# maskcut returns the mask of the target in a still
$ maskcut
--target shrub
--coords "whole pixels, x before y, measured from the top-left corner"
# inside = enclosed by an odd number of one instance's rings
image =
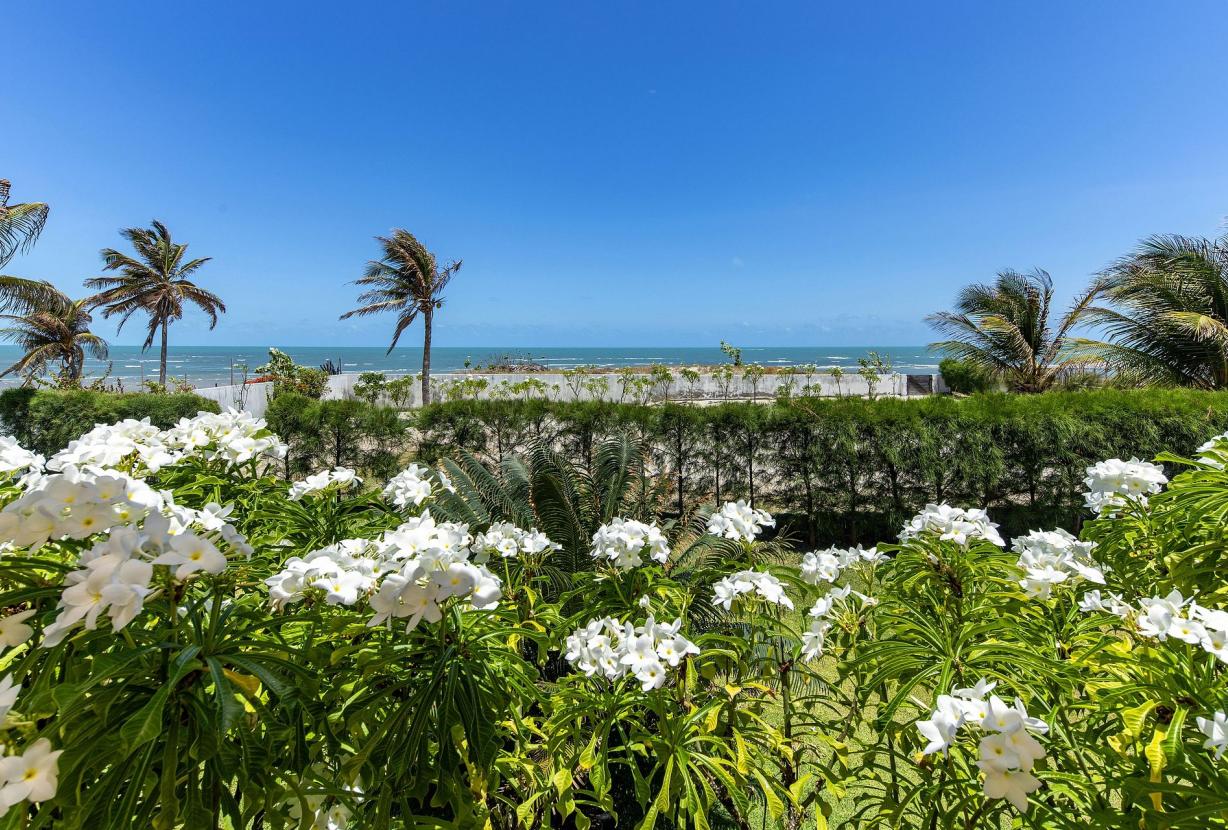
[[[1027,396],[992,393],[959,398],[936,396],[913,400],[799,397],[771,406],[734,403],[700,407],[671,404],[640,406],[596,401],[576,402],[471,400],[436,404],[415,412],[419,456],[431,462],[463,449],[494,461],[525,453],[535,441],[544,441],[575,463],[589,465],[595,444],[629,429],[649,446],[659,477],[670,486],[663,509],[675,516],[692,514],[699,505],[734,498],[754,499],[781,515],[782,524],[810,542],[873,543],[929,502],[957,501],[996,509],[1010,534],[1053,524],[1077,530],[1082,515],[1079,494],[1083,468],[1101,458],[1190,450],[1208,434],[1228,428],[1228,393],[1109,389]],[[679,467],[679,428],[684,423],[687,444]]]
[[[985,510],[933,503],[892,530],[899,543],[797,552],[765,535],[774,517],[743,502],[713,505],[688,523],[659,523],[652,509],[656,460],[631,436],[600,443],[587,470],[539,443],[528,456],[485,465],[467,456],[446,463],[452,479],[415,464],[388,482],[358,482],[349,470],[328,470],[292,484],[276,475],[279,441],[256,419],[229,411],[162,432],[124,425],[95,432],[72,452],[102,466],[53,472],[12,441],[0,442],[0,635],[5,665],[0,682],[0,813],[5,828],[347,828],[672,828],[764,827],[1021,828],[1225,828],[1228,802],[1228,595],[1223,566],[1223,517],[1228,514],[1228,435],[1157,464],[1111,459],[1079,472],[1087,481],[1082,538],[1051,530],[1006,540]],[[798,409],[727,408],[713,417],[674,408],[664,429],[684,444],[712,431],[735,445],[728,474],[752,478],[782,417],[848,453],[826,476],[863,480],[856,462],[883,452],[878,474],[905,476],[932,441],[917,410],[873,407],[830,425]],[[917,421],[917,442],[882,448],[858,443],[877,418]],[[382,410],[315,404],[324,426],[354,425]],[[993,413],[943,404],[938,428],[964,430]],[[997,454],[976,479],[987,488],[1003,475],[1007,448],[976,442],[972,452]],[[651,407],[617,410],[624,434],[656,429]],[[589,423],[612,410],[586,409],[571,421]]]
[[[262,379],[273,382],[272,397],[283,394],[292,393],[315,399],[321,398],[328,387],[328,373],[325,369],[296,365],[291,357],[277,349],[270,347],[268,363],[255,370]]]
[[[181,418],[194,416],[199,412],[219,412],[217,402],[192,394],[113,393],[84,390],[46,390],[12,389],[0,393],[0,415],[4,428],[24,445],[44,455],[52,455],[97,424],[113,423],[125,419],[148,419],[154,425],[164,429],[173,425]]]
[[[400,468],[408,445],[408,425],[395,408],[379,406],[357,400],[334,400],[318,401],[297,393],[287,392],[272,398],[265,415],[270,428],[282,438],[287,448],[281,466],[285,476],[304,475],[322,467],[352,467],[367,473],[388,476]]]
[[[954,358],[945,358],[940,361],[939,370],[942,377],[948,388],[954,393],[969,394],[993,391],[999,389],[1000,385],[996,379],[982,368],[967,361]]]

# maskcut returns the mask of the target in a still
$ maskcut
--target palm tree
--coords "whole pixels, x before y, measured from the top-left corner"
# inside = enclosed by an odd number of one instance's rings
[[[9,204],[11,184],[8,180],[0,179],[0,267],[6,265],[19,250],[28,250],[34,243],[44,228],[49,212],[49,205],[37,202]]]
[[[116,332],[137,312],[144,312],[149,318],[143,350],[149,349],[160,329],[161,337],[159,383],[165,385],[167,370],[167,331],[171,322],[182,318],[185,303],[194,304],[209,316],[211,330],[216,326],[219,314],[226,312],[224,302],[215,294],[196,285],[189,277],[212,258],[206,257],[184,261],[187,244],[175,243],[165,225],[155,219],[151,229],[131,228],[120,230],[121,235],[131,243],[136,252],[136,258],[113,249],[102,249],[104,270],[120,272],[118,276],[103,276],[85,280],[86,287],[102,290],[87,301],[90,308],[102,307],[104,318],[122,314]]]
[[[435,256],[410,233],[403,229],[394,229],[390,237],[376,237],[383,250],[383,258],[368,262],[364,275],[354,283],[369,288],[357,298],[361,306],[342,315],[340,319],[392,311],[397,312],[397,324],[387,354],[395,348],[402,334],[421,313],[424,325],[424,340],[421,382],[423,404],[430,404],[430,361],[433,315],[444,303],[443,291],[462,264],[460,260],[454,261],[441,268],[437,263]]]
[[[1092,307],[1086,318],[1103,329],[1111,342],[1084,341],[1083,349],[1102,355],[1119,373],[1145,383],[1173,383],[1207,389],[1228,388],[1228,232],[1216,239],[1161,234],[1144,240],[1136,251],[1106,269],[1106,298],[1113,307]]]
[[[926,318],[935,329],[951,339],[930,344],[930,348],[941,351],[968,362],[1000,379],[1013,391],[1040,392],[1050,388],[1066,369],[1088,363],[1088,358],[1075,349],[1071,331],[1082,319],[1090,305],[1102,290],[1101,280],[1094,281],[1052,329],[1049,321],[1053,297],[1052,279],[1047,272],[1037,269],[1024,275],[1009,269],[999,273],[993,284],[974,284],[963,289],[956,298],[956,311],[935,313]]]
[[[79,380],[83,373],[86,353],[100,360],[107,358],[108,350],[105,341],[88,329],[92,319],[85,300],[74,301],[47,283],[42,283],[43,289],[42,302],[19,311],[0,315],[7,325],[0,329],[0,339],[18,345],[24,352],[23,356],[0,375],[21,374],[31,377],[45,371],[50,364],[59,361],[63,378],[73,381]]]

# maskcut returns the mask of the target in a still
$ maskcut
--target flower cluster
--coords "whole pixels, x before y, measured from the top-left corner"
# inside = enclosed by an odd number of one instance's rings
[[[973,508],[968,509],[930,503],[901,530],[898,538],[904,543],[924,533],[936,534],[940,539],[953,541],[964,546],[972,540],[984,540],[1000,547],[1005,547],[1005,542],[997,531],[998,525],[990,521],[986,510]]]
[[[1198,460],[1212,467],[1222,470],[1228,467],[1228,433],[1223,433],[1210,439],[1197,449],[1196,454]]]
[[[628,519],[617,518],[599,527],[593,536],[591,554],[594,559],[607,561],[619,570],[628,570],[642,565],[644,555],[659,563],[664,563],[668,560],[670,549],[667,541],[661,531],[656,525]]]
[[[973,687],[953,690],[951,695],[940,695],[929,720],[916,722],[919,732],[928,742],[922,753],[947,752],[964,726],[978,727],[984,735],[979,739],[977,765],[984,774],[984,793],[990,799],[1005,798],[1021,812],[1028,810],[1027,796],[1039,788],[1041,783],[1031,772],[1035,762],[1045,757],[1045,750],[1032,734],[1045,734],[1049,727],[1043,720],[1029,716],[1023,703],[1017,699],[1014,706],[1009,706],[995,695],[985,698],[997,684],[981,680]]]
[[[420,506],[434,494],[434,489],[429,476],[429,470],[425,466],[412,462],[408,467],[388,481],[383,491],[383,497],[398,507]]]
[[[709,517],[707,524],[707,532],[712,535],[734,540],[740,540],[748,543],[753,542],[764,527],[775,527],[775,522],[771,515],[765,511],[752,508],[744,499],[733,502],[727,502]]]
[[[1127,499],[1132,499],[1142,504],[1146,503],[1148,496],[1159,492],[1168,481],[1161,466],[1132,457],[1128,462],[1117,459],[1105,460],[1087,468],[1084,483],[1087,489],[1085,494],[1086,506],[1098,514],[1123,506]]]
[[[393,618],[407,620],[407,630],[413,630],[421,621],[436,622],[441,618],[443,606],[451,600],[465,601],[476,610],[494,608],[502,596],[501,581],[483,566],[470,561],[472,539],[465,524],[435,522],[428,511],[373,540],[346,540],[286,561],[283,570],[266,580],[271,604],[279,609],[315,593],[331,605],[353,606],[365,600],[374,614],[367,624],[375,627]]]
[[[338,491],[342,491],[357,486],[362,480],[353,469],[344,467],[337,467],[331,470],[325,470],[309,476],[302,480],[293,482],[289,487],[288,498],[292,501],[299,501],[306,495],[326,490],[331,487]]]
[[[141,480],[117,471],[67,466],[60,473],[40,478],[19,497],[6,505],[0,513],[0,538],[20,547],[37,547],[52,539],[84,539],[117,526],[133,524],[165,506],[164,498]]]
[[[522,556],[535,556],[560,549],[561,545],[551,542],[545,534],[535,528],[524,530],[509,522],[495,522],[485,532],[476,534],[473,541],[474,561],[481,564],[496,556],[502,558],[518,558]]]
[[[139,528],[134,524],[115,527],[79,557],[79,569],[68,574],[59,604],[59,616],[44,630],[43,647],[54,647],[79,625],[93,630],[104,611],[110,617],[113,631],[118,631],[132,621],[143,609],[145,601],[153,592],[154,565],[161,565],[173,569],[174,580],[186,580],[199,573],[218,574],[225,570],[228,559],[219,546],[224,542],[241,553],[250,554],[250,549],[245,540],[224,518],[228,511],[212,504],[203,512],[177,506],[167,500],[164,512],[150,512]]]
[[[0,475],[12,476],[18,473],[21,477],[40,474],[45,463],[43,456],[24,448],[12,437],[0,435]]]
[[[206,460],[240,464],[263,455],[282,457],[286,446],[269,431],[264,420],[254,418],[248,413],[230,409],[223,413],[200,413],[192,418],[183,418],[173,427],[164,431],[151,424],[149,419],[127,419],[114,424],[101,424],[70,443],[47,462],[48,469],[59,471],[71,466],[91,466],[113,468],[129,465],[151,474],[191,456],[198,456]]]
[[[586,675],[591,676],[599,673],[610,680],[616,680],[629,673],[639,681],[644,692],[659,688],[666,682],[667,667],[676,667],[689,655],[698,655],[701,649],[680,633],[682,619],[669,623],[658,623],[650,616],[642,626],[633,626],[630,622],[622,623],[610,617],[593,620],[567,637],[565,658]]]
[[[821,582],[834,583],[846,568],[859,563],[876,564],[887,557],[872,547],[867,550],[859,546],[854,548],[833,548],[805,553],[802,558],[800,569],[801,578],[813,586]]]
[[[1019,554],[1017,565],[1026,573],[1019,583],[1029,598],[1045,600],[1050,598],[1053,587],[1072,578],[1085,580],[1102,586],[1105,582],[1102,569],[1091,556],[1095,543],[1081,541],[1065,530],[1060,528],[1052,531],[1032,531],[1025,536],[1014,538],[1012,549]]]
[[[722,578],[713,585],[714,602],[726,610],[730,610],[734,601],[741,596],[752,592],[764,601],[783,606],[791,610],[794,606],[792,601],[785,592],[783,583],[774,575],[768,572],[749,570],[742,570]]]
[[[807,614],[811,619],[809,627],[801,633],[802,659],[811,660],[820,657],[826,644],[827,633],[832,627],[831,619],[839,609],[847,607],[850,597],[856,597],[863,609],[876,605],[878,600],[853,590],[850,585],[839,588],[834,588],[815,602]]]
[[[1101,610],[1115,613],[1125,619],[1132,619],[1136,630],[1141,635],[1162,641],[1170,638],[1193,645],[1198,645],[1221,662],[1228,663],[1228,611],[1221,609],[1208,609],[1185,597],[1175,589],[1165,596],[1146,598],[1139,601],[1137,610],[1126,604],[1117,596],[1108,606],[1101,600],[1097,591],[1085,595],[1080,607],[1085,610]]]

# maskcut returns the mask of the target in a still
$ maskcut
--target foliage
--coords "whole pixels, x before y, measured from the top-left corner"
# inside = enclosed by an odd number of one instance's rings
[[[433,315],[444,303],[443,292],[462,264],[459,259],[441,267],[432,253],[409,232],[403,229],[395,229],[391,237],[376,237],[383,251],[382,259],[369,261],[363,276],[354,282],[366,288],[358,297],[359,307],[342,315],[340,319],[373,315],[391,311],[398,316],[388,353],[395,348],[403,332],[421,315],[424,329],[423,363],[421,377],[423,403],[430,403],[430,361]]]
[[[1029,396],[995,394],[906,400],[798,397],[772,406],[735,403],[698,407],[670,404],[646,407],[595,401],[567,402],[500,400],[454,401],[414,411],[419,456],[432,462],[463,449],[492,462],[526,453],[534,442],[544,441],[571,462],[590,468],[595,446],[628,430],[643,441],[661,480],[669,486],[660,508],[675,517],[717,499],[754,497],[781,515],[782,523],[810,544],[872,542],[884,536],[928,502],[955,501],[994,508],[1010,533],[1053,524],[1077,530],[1082,513],[1078,493],[1084,467],[1101,458],[1193,448],[1205,434],[1228,428],[1228,395],[1179,391],[1099,390]]]
[[[722,340],[720,346],[721,351],[728,356],[734,367],[742,367],[742,350]]]
[[[934,313],[926,319],[941,334],[949,335],[951,339],[930,344],[932,349],[976,365],[1003,381],[1010,390],[1021,392],[1040,392],[1051,388],[1064,372],[1085,362],[1084,352],[1074,348],[1071,331],[1087,315],[1089,307],[1103,291],[1104,285],[1098,280],[1076,299],[1069,310],[1054,324],[1050,322],[1053,295],[1052,280],[1047,272],[1038,269],[1026,274],[1008,270],[999,273],[993,285],[976,284],[965,287],[957,297],[955,311]]]
[[[14,436],[23,445],[43,455],[50,455],[64,448],[70,441],[100,423],[111,423],[126,419],[148,419],[156,427],[169,428],[182,418],[194,416],[199,412],[218,412],[218,406],[215,402],[192,394],[115,393],[86,390],[38,390],[25,388],[3,390],[0,394],[0,423],[4,432]]]
[[[117,276],[104,276],[87,279],[85,285],[99,291],[87,301],[90,308],[102,308],[104,318],[120,315],[117,331],[136,313],[148,316],[147,335],[142,348],[149,349],[160,330],[161,336],[159,383],[167,382],[167,347],[168,329],[171,323],[182,318],[185,305],[194,305],[207,315],[212,330],[226,309],[220,297],[196,284],[191,278],[211,257],[186,260],[187,243],[175,243],[164,223],[154,220],[151,228],[127,228],[119,232],[135,249],[135,257],[109,247],[101,251],[105,270],[118,272]]]
[[[285,392],[271,400],[266,415],[270,427],[281,437],[287,448],[282,461],[282,472],[287,477],[304,475],[321,467],[350,467],[376,475],[389,476],[400,468],[408,445],[407,425],[396,409],[354,400],[316,400],[294,392]]]
[[[902,524],[898,544],[796,552],[766,534],[774,517],[741,501],[709,506],[686,522],[655,524],[651,450],[629,434],[596,444],[588,464],[567,461],[539,438],[524,456],[489,464],[463,453],[436,471],[412,464],[379,489],[339,467],[294,485],[277,475],[282,445],[258,420],[232,412],[198,417],[163,431],[132,423],[99,428],[45,463],[11,441],[0,444],[0,536],[10,544],[0,565],[3,827],[16,828],[516,828],[892,827],[914,830],[1019,826],[1044,829],[1228,827],[1228,589],[1222,581],[1223,516],[1228,514],[1228,436],[1161,459],[1172,482],[1157,465],[1109,460],[1084,471],[1089,520],[1082,536],[1034,531],[1008,545],[985,511],[932,503]],[[327,429],[372,408],[361,402],[318,402],[285,394],[274,405],[317,407]],[[739,428],[726,411],[714,424],[732,441]]]
[[[998,388],[998,382],[993,375],[978,364],[965,360],[948,357],[940,360],[939,369],[942,378],[951,392],[962,394],[969,394],[993,391]]]
[[[97,359],[106,359],[108,352],[107,343],[88,329],[92,320],[84,301],[75,301],[44,283],[35,295],[11,294],[9,302],[15,313],[0,314],[5,326],[0,331],[0,339],[14,344],[22,350],[22,357],[2,372],[0,376],[11,374],[23,375],[29,381],[48,371],[53,364],[59,363],[58,375],[70,382],[79,382],[84,372],[84,364],[87,353]]]
[[[1135,252],[1114,264],[1106,273],[1106,297],[1111,306],[1089,308],[1088,321],[1101,327],[1111,339],[1110,343],[1083,341],[1083,350],[1105,357],[1119,374],[1148,383],[1177,384],[1207,389],[1220,389],[1228,386],[1228,233],[1214,240],[1174,235],[1154,236],[1143,241]]]
[[[314,399],[320,399],[328,387],[328,376],[323,370],[312,367],[297,365],[290,356],[275,348],[270,348],[268,363],[256,369],[257,375],[274,383],[271,398],[286,394],[300,395]]]
[[[40,202],[10,203],[11,182],[0,178],[0,267],[4,266],[20,251],[28,250],[35,243],[45,226],[49,213],[49,205]]]

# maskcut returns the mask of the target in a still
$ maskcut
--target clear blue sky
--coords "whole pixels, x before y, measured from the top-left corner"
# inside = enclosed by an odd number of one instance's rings
[[[1216,233],[1228,211],[1228,7],[1222,0],[989,3],[568,2],[553,3],[58,2],[9,4],[2,16],[6,79],[0,87],[0,176],[14,181],[14,199],[51,202],[52,219],[37,248],[5,269],[79,291],[79,279],[98,273],[98,249],[119,243],[116,229],[160,218],[199,255],[214,256],[200,280],[224,296],[231,310],[213,334],[195,317],[172,330],[172,344],[385,344],[392,320],[339,321],[376,234],[407,226],[443,258],[465,259],[439,323],[436,343],[447,345],[710,345],[722,338],[749,345],[906,345],[930,340],[923,314],[948,305],[958,287],[1005,267],[1050,269],[1064,301],[1095,271],[1151,232]],[[138,342],[136,324],[115,342]]]

